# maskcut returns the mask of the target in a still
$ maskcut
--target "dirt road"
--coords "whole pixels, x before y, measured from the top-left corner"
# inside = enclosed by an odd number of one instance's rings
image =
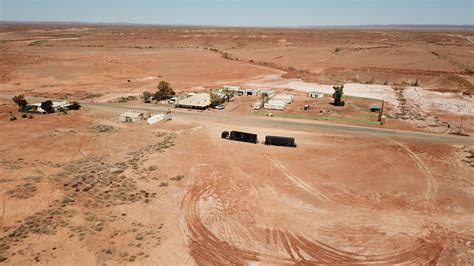
[[[258,117],[250,115],[238,115],[226,113],[207,112],[201,112],[156,105],[135,105],[111,103],[98,103],[82,101],[80,103],[83,107],[98,110],[120,113],[130,109],[143,111],[160,112],[171,110],[176,118],[225,124],[233,124],[263,126],[273,128],[286,128],[296,130],[305,130],[318,129],[330,131],[338,133],[352,133],[370,135],[370,134],[383,137],[394,138],[401,138],[438,143],[462,145],[474,145],[474,138],[451,135],[432,134],[428,133],[400,130],[378,128],[337,124],[326,123],[307,120],[270,117]],[[8,95],[0,94],[0,98],[7,99],[11,99],[12,95]],[[28,99],[38,101],[45,99],[38,97],[29,97]]]
[[[370,135],[370,134],[392,138],[403,138],[438,143],[466,145],[474,145],[474,138],[470,137],[463,137],[451,135],[441,135],[426,133],[410,131],[388,129],[347,125],[318,122],[307,120],[288,119],[272,117],[265,118],[248,115],[238,115],[226,113],[220,113],[200,112],[157,106],[133,106],[117,104],[101,103],[94,103],[80,102],[84,107],[98,109],[114,111],[119,113],[127,109],[158,111],[165,111],[169,110],[173,111],[175,117],[192,120],[228,124],[233,124],[263,126],[273,128],[284,128],[296,130],[305,130],[318,129],[336,132],[337,133],[352,133]]]

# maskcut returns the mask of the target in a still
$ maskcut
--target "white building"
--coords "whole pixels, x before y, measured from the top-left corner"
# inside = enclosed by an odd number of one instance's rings
[[[224,86],[223,89],[223,91],[234,92],[242,92],[244,91],[240,88],[242,87],[236,86]]]
[[[209,93],[196,93],[196,94],[190,97],[184,99],[178,100],[177,104],[176,102],[176,107],[179,108],[198,109],[201,110],[205,110],[209,108],[211,103],[210,97]]]
[[[119,120],[121,122],[132,122],[134,123],[139,122],[148,118],[149,116],[150,115],[146,115],[144,112],[128,111],[120,115]]]
[[[285,101],[277,100],[273,100],[273,99],[268,101],[263,105],[264,109],[275,110],[283,110],[287,107],[287,103]]]
[[[294,101],[294,97],[293,95],[283,94],[276,94],[275,96],[271,98],[271,100],[280,101],[282,101],[288,104],[292,103]]]
[[[321,92],[309,92],[309,97],[312,98],[317,98],[319,99],[324,98],[324,94]]]

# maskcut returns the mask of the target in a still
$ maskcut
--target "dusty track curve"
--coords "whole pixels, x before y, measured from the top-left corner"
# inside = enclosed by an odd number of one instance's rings
[[[287,255],[259,252],[246,249],[224,240],[210,230],[202,219],[199,209],[199,202],[211,196],[215,196],[214,192],[219,189],[218,183],[207,180],[206,182],[192,183],[182,203],[182,207],[185,214],[185,220],[187,232],[188,246],[193,257],[198,264],[246,264],[253,261],[259,261],[268,263],[289,264],[330,264],[334,263],[355,264],[435,264],[443,248],[436,238],[430,236],[426,239],[418,239],[404,249],[397,252],[386,254],[359,254],[346,251],[336,248],[314,239],[310,239],[292,232],[279,229],[262,229],[257,235],[265,236],[260,239],[262,245],[271,246],[276,246],[286,251]]]

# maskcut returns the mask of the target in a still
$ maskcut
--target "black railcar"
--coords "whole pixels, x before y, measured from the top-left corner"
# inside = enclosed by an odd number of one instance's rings
[[[296,147],[295,139],[292,137],[271,136],[270,136],[266,136],[265,139],[265,145],[281,146],[288,147]]]
[[[243,142],[253,143],[257,143],[258,141],[257,134],[250,133],[237,131],[233,131],[229,132],[227,131],[223,131],[221,135],[221,138],[226,139]]]

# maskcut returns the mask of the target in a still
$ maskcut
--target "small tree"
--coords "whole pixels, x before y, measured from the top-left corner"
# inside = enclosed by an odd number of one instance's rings
[[[334,105],[337,106],[344,106],[345,104],[345,103],[342,99],[344,86],[342,85],[340,86],[334,86],[333,88],[335,92],[333,93]]]
[[[78,110],[82,107],[81,106],[77,101],[73,101],[71,106],[69,107],[71,111],[72,110]]]
[[[20,109],[25,107],[29,104],[28,103],[25,99],[23,94],[19,94],[21,95],[15,96],[12,98],[13,102],[14,102],[18,105]]]
[[[175,93],[174,91],[168,82],[164,81],[161,81],[158,86],[158,91],[152,95],[155,100],[161,101],[160,100],[168,99],[171,96],[175,95]]]
[[[210,102],[211,102],[210,106],[213,108],[224,103],[225,102],[225,98],[220,95],[210,92]]]
[[[54,113],[54,111],[53,104],[51,100],[47,100],[47,101],[41,103],[41,108],[47,112],[48,113]]]
[[[226,93],[225,91],[225,99],[227,102],[231,102],[229,101],[233,98],[234,94],[231,92],[227,91]]]
[[[154,95],[148,91],[144,91],[142,96],[143,98],[143,102],[146,103],[150,103],[150,98]]]

